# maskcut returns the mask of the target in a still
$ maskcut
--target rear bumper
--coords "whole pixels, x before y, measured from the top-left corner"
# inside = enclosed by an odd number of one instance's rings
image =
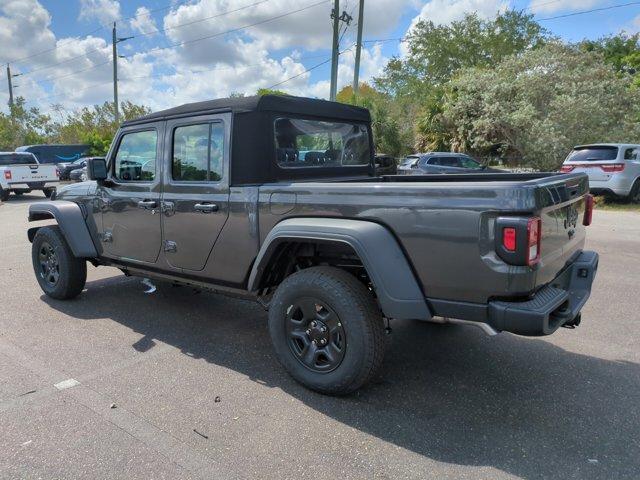
[[[9,183],[8,188],[10,190],[39,190],[45,188],[51,188],[59,186],[59,180],[53,181],[40,182],[16,183]]]
[[[525,301],[492,301],[484,305],[438,300],[430,300],[429,302],[435,315],[460,319],[487,324],[496,331],[504,331],[527,336],[537,336],[550,335],[563,325],[577,324],[581,310],[588,299],[598,266],[598,253],[584,250],[579,256],[552,281],[536,292],[533,297]]]
[[[612,193],[619,196],[628,196],[632,188],[635,178],[628,177],[624,175],[614,174],[607,180],[589,180],[590,191],[595,194],[604,193]]]

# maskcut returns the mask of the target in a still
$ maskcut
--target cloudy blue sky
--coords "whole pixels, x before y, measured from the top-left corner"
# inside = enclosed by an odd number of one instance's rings
[[[232,92],[253,93],[259,88],[275,86],[294,94],[327,98],[331,34],[330,12],[333,0],[0,0],[0,63],[10,62],[16,86],[14,94],[24,96],[29,104],[50,111],[53,103],[67,110],[112,100],[111,25],[116,20],[120,37],[134,37],[119,44],[120,98],[148,105],[155,110],[182,103],[224,96]],[[498,11],[510,8],[532,12],[550,32],[571,41],[599,37],[624,30],[630,33],[640,31],[640,2],[623,0],[366,0],[364,38],[367,42],[362,64],[362,79],[366,80],[380,73],[389,58],[402,54],[402,45],[394,39],[403,37],[419,17],[446,24],[474,10],[484,17],[494,16]],[[339,86],[349,84],[353,74],[353,46],[356,31],[355,20],[342,37]],[[0,109],[7,111],[8,92],[4,64],[0,72]],[[341,8],[357,17],[357,0],[341,0]],[[575,14],[596,9],[592,13]]]

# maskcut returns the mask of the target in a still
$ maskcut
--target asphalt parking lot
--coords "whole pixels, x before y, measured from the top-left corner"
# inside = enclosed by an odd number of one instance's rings
[[[129,479],[340,478],[512,478],[613,479],[640,478],[640,213],[596,211],[587,246],[601,253],[599,272],[580,327],[543,338],[524,338],[506,334],[486,338],[478,329],[407,322],[394,324],[382,373],[374,384],[347,399],[321,396],[296,385],[278,365],[269,341],[264,310],[254,303],[163,284],[151,295],[137,278],[127,278],[114,269],[90,267],[86,291],[76,300],[61,303],[43,296],[32,273],[26,218],[28,203],[44,198],[35,194],[11,199],[0,207],[0,479],[117,478]]]

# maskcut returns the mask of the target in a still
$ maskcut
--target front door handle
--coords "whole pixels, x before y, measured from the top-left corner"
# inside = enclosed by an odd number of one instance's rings
[[[139,208],[148,210],[157,208],[157,202],[153,200],[142,200],[137,203],[137,204]]]
[[[209,203],[199,203],[194,205],[194,209],[197,211],[204,213],[208,213],[217,212],[218,210],[218,206],[217,204]]]

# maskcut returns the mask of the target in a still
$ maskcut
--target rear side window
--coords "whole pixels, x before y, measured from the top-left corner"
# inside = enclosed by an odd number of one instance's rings
[[[640,158],[640,148],[630,148],[625,150],[624,160],[639,160]]]
[[[460,160],[456,157],[432,157],[428,163],[431,165],[435,165],[447,167],[461,167]]]
[[[291,118],[277,118],[275,122],[275,133],[276,153],[278,165],[284,168],[362,166],[369,166],[371,156],[369,134],[366,126],[361,124]]]
[[[220,122],[215,122],[177,127],[174,131],[172,165],[172,179],[179,181],[221,181],[223,170],[224,125]]]
[[[12,154],[0,154],[0,166],[17,165],[23,165],[36,164],[37,162],[35,158],[30,154],[22,154],[16,153],[16,154],[10,153]]]
[[[156,130],[150,130],[123,134],[115,158],[114,175],[116,179],[124,181],[136,181],[140,182],[153,181],[155,178],[157,154],[157,134]]]
[[[604,146],[600,147],[590,147],[575,149],[570,153],[566,160],[567,161],[577,161],[581,162],[588,161],[598,161],[615,160],[618,155],[618,147],[608,146]]]

